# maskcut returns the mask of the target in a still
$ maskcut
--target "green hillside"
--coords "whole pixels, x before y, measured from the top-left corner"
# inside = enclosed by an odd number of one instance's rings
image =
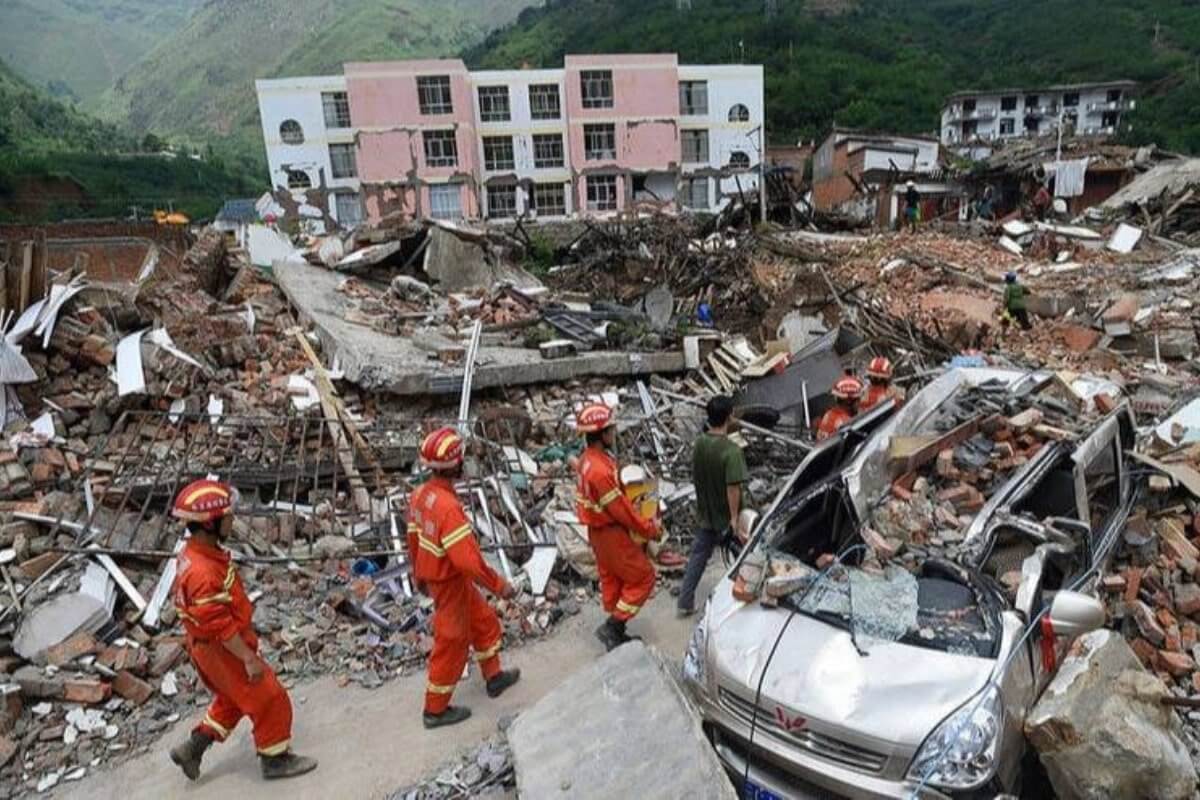
[[[253,81],[258,78],[337,72],[344,61],[363,59],[394,59],[451,55],[483,38],[494,27],[511,22],[529,0],[224,0],[210,0],[182,28],[162,42],[119,80],[103,99],[100,111],[106,119],[127,121],[135,130],[149,130],[187,137],[194,141],[210,140],[212,136],[231,137],[238,151],[262,158]]]
[[[100,122],[50,97],[21,78],[4,62],[0,60],[0,157],[24,156],[54,152],[77,151],[101,152],[111,150],[133,150],[134,140],[115,126]]]
[[[724,63],[742,60],[765,64],[769,130],[773,141],[819,137],[833,124],[908,132],[935,132],[943,97],[958,89],[1124,78],[1142,81],[1145,94],[1133,119],[1133,139],[1200,153],[1200,4],[1194,0],[886,0],[847,1],[777,0],[778,14],[768,20],[760,0],[691,0],[691,10],[679,11],[677,0],[549,0],[544,7],[525,11],[514,25],[498,30],[464,55],[473,67],[510,67],[527,61],[536,66],[558,65],[566,52],[677,51],[686,63]]]
[[[0,58],[33,84],[47,88],[54,94],[86,102],[94,99],[110,87],[117,78],[166,35],[178,29],[203,0],[0,0]]]

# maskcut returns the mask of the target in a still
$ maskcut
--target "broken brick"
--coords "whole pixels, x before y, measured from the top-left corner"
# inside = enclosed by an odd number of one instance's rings
[[[1162,667],[1173,676],[1178,678],[1193,673],[1196,668],[1195,662],[1191,656],[1184,653],[1161,650],[1157,652],[1158,660]]]
[[[0,768],[5,767],[17,752],[18,746],[16,742],[4,736],[0,736]]]
[[[1119,594],[1125,591],[1127,584],[1126,578],[1121,575],[1106,575],[1102,580],[1102,586],[1105,591],[1110,593]]]
[[[1191,616],[1200,611],[1200,586],[1193,583],[1179,583],[1173,587],[1173,596],[1175,608],[1178,614],[1185,616]]]
[[[184,646],[179,641],[163,641],[156,644],[149,669],[149,674],[155,677],[160,677],[184,660],[186,653]]]
[[[0,734],[6,734],[14,728],[22,712],[24,705],[20,691],[4,691],[0,696]]]
[[[1135,601],[1138,597],[1143,576],[1143,572],[1142,568],[1136,567],[1131,567],[1122,572],[1127,584],[1123,599],[1128,603]]]
[[[111,687],[96,678],[80,676],[69,678],[63,681],[63,692],[62,699],[68,702],[87,704],[97,704],[105,701],[111,696]]]
[[[1156,647],[1162,647],[1165,642],[1166,635],[1160,623],[1156,620],[1155,615],[1147,605],[1140,601],[1133,601],[1128,607],[1142,635]]]
[[[1130,646],[1143,664],[1143,665],[1150,669],[1157,659],[1157,650],[1149,641],[1139,637],[1134,639],[1130,642]]]
[[[139,706],[143,704],[152,696],[154,689],[152,685],[138,678],[129,671],[120,671],[112,683],[112,690],[122,697]]]
[[[89,633],[81,631],[64,641],[47,649],[45,653],[46,663],[56,666],[61,666],[83,656],[97,652],[99,648],[95,638]]]
[[[1008,419],[1008,423],[1014,432],[1021,434],[1040,424],[1043,418],[1043,414],[1039,409],[1033,408],[1029,408]]]

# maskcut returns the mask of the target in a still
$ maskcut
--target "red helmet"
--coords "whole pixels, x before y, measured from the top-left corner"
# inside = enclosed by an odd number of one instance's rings
[[[420,452],[421,462],[426,466],[433,469],[450,469],[459,465],[463,462],[463,439],[455,429],[448,427],[443,427],[426,436],[421,445]]]
[[[185,521],[205,523],[218,520],[234,511],[239,495],[238,491],[230,485],[216,480],[202,479],[190,483],[180,491],[175,500],[172,511],[172,515]]]
[[[885,357],[880,356],[874,358],[869,364],[866,373],[869,377],[890,380],[893,374],[893,369],[890,360]]]
[[[846,376],[839,379],[834,385],[831,392],[834,397],[840,399],[857,399],[861,396],[863,389],[861,382],[856,378],[852,376]]]
[[[615,424],[614,415],[612,409],[604,403],[591,403],[583,407],[577,415],[576,428],[581,433],[597,433]]]

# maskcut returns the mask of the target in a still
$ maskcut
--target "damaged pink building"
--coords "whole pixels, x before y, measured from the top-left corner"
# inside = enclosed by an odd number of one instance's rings
[[[506,219],[528,214],[544,218],[616,214],[646,203],[716,212],[734,197],[756,193],[765,138],[763,122],[763,69],[752,65],[681,66],[674,54],[568,55],[562,69],[469,72],[461,60],[347,63],[340,76],[257,81],[257,92],[273,188],[299,192],[320,187],[327,189],[330,214],[344,226],[398,212],[406,216],[448,219]]]

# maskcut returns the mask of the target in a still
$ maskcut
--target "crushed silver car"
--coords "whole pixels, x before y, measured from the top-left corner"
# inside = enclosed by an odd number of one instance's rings
[[[808,454],[758,524],[742,556],[714,589],[684,657],[682,673],[716,751],[750,798],[849,797],[854,798],[987,797],[1019,792],[1027,763],[1021,725],[1074,636],[1104,624],[1104,607],[1091,595],[1134,503],[1135,487],[1124,457],[1134,440],[1134,417],[1114,386],[1102,381],[995,369],[955,369],[942,374],[901,408],[875,408]]]

